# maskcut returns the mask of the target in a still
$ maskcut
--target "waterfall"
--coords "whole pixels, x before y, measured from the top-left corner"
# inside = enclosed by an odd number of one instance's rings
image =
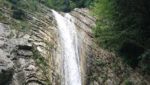
[[[59,31],[61,41],[61,45],[63,49],[62,50],[63,68],[63,82],[62,80],[63,84],[61,85],[81,85],[81,77],[80,70],[79,59],[78,46],[78,42],[76,28],[73,22],[73,19],[71,15],[67,13],[63,16],[61,15],[57,12],[53,10],[52,11],[54,16],[56,20],[58,29]]]

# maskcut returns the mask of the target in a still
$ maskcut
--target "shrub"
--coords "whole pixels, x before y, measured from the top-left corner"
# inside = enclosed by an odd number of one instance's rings
[[[126,80],[125,83],[125,85],[134,85],[132,81]]]
[[[53,9],[61,11],[68,12],[75,8],[79,8],[88,7],[93,0],[39,0],[40,2]]]
[[[11,2],[11,3],[16,5],[18,1],[21,1],[19,0],[6,0],[10,2]]]
[[[16,19],[22,20],[25,19],[25,12],[24,11],[20,9],[17,9],[13,11],[13,13],[12,17]]]
[[[139,60],[140,60],[139,57],[141,55],[145,52],[145,49],[141,46],[136,43],[136,42],[131,41],[127,41],[123,43],[119,51],[119,52],[123,57],[125,62],[130,65],[130,66],[134,68],[138,66]]]

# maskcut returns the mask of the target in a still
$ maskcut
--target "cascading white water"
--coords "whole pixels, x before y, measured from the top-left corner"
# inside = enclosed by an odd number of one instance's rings
[[[76,28],[73,22],[73,19],[71,15],[67,13],[63,16],[61,15],[57,12],[53,10],[52,9],[53,14],[55,17],[57,24],[57,28],[58,26],[61,42],[62,48],[63,48],[62,52],[63,64],[63,69],[64,73],[63,71],[64,78],[62,82],[64,82],[64,84],[62,85],[81,85],[81,79],[80,68],[79,61],[78,46],[78,42],[77,37]]]

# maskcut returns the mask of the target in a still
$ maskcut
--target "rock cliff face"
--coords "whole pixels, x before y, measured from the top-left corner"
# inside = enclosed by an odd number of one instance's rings
[[[36,12],[35,14],[26,12],[26,18],[27,16],[26,22],[28,22],[28,31],[24,32],[13,29],[10,22],[6,23],[7,20],[12,20],[18,24],[16,25],[21,25],[21,22],[11,18],[11,13],[8,12],[11,10],[4,6],[0,10],[0,11],[4,13],[6,20],[1,20],[0,27],[0,85],[61,85],[62,76],[61,75],[61,57],[59,57],[61,54],[61,47],[59,39],[60,35],[59,35],[57,26],[56,21],[50,9],[42,5],[41,4],[42,11]],[[70,13],[73,17],[75,21],[74,22],[76,26],[78,32],[78,36],[80,61],[82,85],[135,85],[133,84],[140,85],[149,85],[149,77],[143,76],[137,71],[135,71],[128,66],[123,63],[121,59],[112,53],[106,51],[98,47],[94,40],[92,32],[92,28],[95,27],[95,22],[96,22],[95,18],[91,17],[88,9],[76,9]],[[61,13],[62,15],[65,13]],[[19,27],[14,27],[17,28]]]
[[[32,83],[37,83],[39,85],[44,85],[44,80],[42,72],[37,65],[37,64],[33,57],[34,55],[33,49],[34,49],[32,42],[28,39],[30,39],[30,36],[26,34],[24,35],[23,35],[19,33],[17,38],[16,34],[17,34],[15,30],[11,30],[8,26],[1,23],[0,26],[0,31],[1,29],[0,36],[1,47],[0,50],[0,59],[1,63],[0,68],[0,85],[25,85],[23,84],[30,85],[35,85]],[[31,83],[33,84],[30,84]]]

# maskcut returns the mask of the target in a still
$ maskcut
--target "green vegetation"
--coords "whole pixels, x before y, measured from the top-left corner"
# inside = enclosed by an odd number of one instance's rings
[[[44,4],[53,9],[66,12],[70,11],[75,8],[77,8],[88,7],[93,0],[39,0],[40,2]]]
[[[134,85],[132,81],[126,80],[125,83],[125,85]]]
[[[109,50],[117,53],[121,55],[125,62],[132,66],[134,68],[140,65],[140,61],[141,62],[146,59],[148,59],[148,61],[150,61],[149,56],[150,58],[150,55],[148,55],[144,57],[139,57],[142,55],[149,49],[150,49],[150,7],[150,1],[144,0],[95,0],[94,3],[93,7],[92,5],[93,14],[96,16],[97,20],[97,25],[95,29],[93,30],[95,35],[96,40],[99,44],[102,47]],[[144,65],[150,66],[150,63],[148,62]],[[145,68],[149,68],[150,67],[145,67]]]
[[[9,1],[11,3],[12,3],[13,6],[12,9],[19,9],[35,12],[33,11],[38,11],[38,1],[36,0],[6,0]]]
[[[27,18],[27,14],[38,12],[39,10],[37,6],[38,5],[40,5],[35,3],[39,3],[35,0],[1,0],[0,3],[0,22],[7,24],[11,27],[9,28],[16,29],[19,31],[25,32],[29,33],[30,28],[32,27],[31,24],[32,23],[29,23]]]
[[[40,67],[43,72],[43,73],[46,78],[45,83],[46,81],[47,85],[51,85],[51,83],[48,77],[47,72],[48,69],[47,69],[49,65],[47,63],[46,59],[43,57],[41,55],[37,49],[33,49],[33,58],[36,62],[39,67]],[[36,48],[35,46],[34,48]]]
[[[25,18],[25,14],[24,11],[21,10],[21,9],[17,9],[13,11],[13,13],[12,17],[16,19],[23,20]]]
[[[150,74],[150,67],[149,63],[150,57],[150,51],[146,51],[146,52],[142,54],[139,58],[141,59],[140,63],[140,67],[141,67],[144,74]]]
[[[3,14],[3,13],[0,12],[0,22],[7,23],[8,22],[6,18]]]

